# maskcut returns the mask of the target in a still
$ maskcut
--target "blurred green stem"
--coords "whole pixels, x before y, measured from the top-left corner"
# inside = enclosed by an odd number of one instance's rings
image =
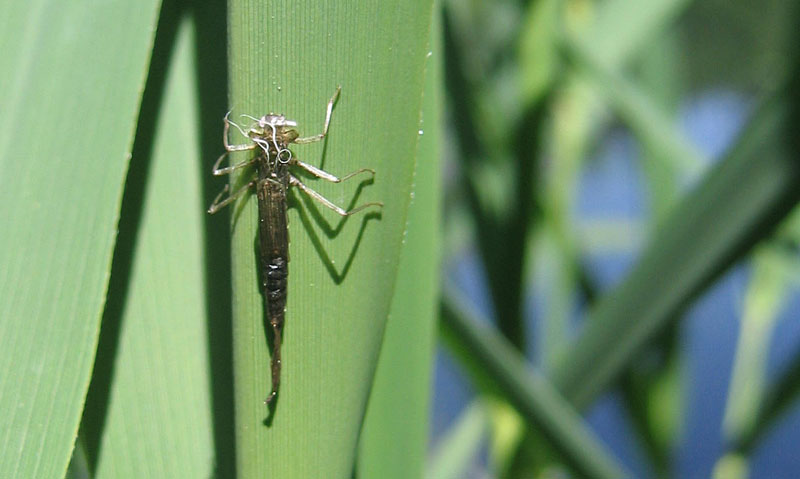
[[[602,442],[589,430],[578,413],[561,397],[548,380],[533,370],[527,362],[503,336],[499,335],[485,320],[476,318],[466,299],[458,294],[453,287],[445,286],[443,297],[443,328],[449,331],[450,339],[457,338],[457,346],[472,357],[471,362],[479,366],[469,368],[471,372],[481,371],[482,379],[496,388],[522,415],[532,430],[539,430],[563,456],[566,462],[580,474],[588,477],[605,478],[619,478],[628,476],[624,469],[606,449]]]

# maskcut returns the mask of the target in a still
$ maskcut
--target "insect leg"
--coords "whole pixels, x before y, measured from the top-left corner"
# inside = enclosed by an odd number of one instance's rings
[[[383,202],[372,202],[363,204],[351,210],[347,211],[331,202],[331,201],[327,199],[317,192],[308,187],[295,177],[290,175],[288,184],[299,187],[302,191],[328,208],[334,211],[341,216],[348,216],[363,210],[368,207],[373,206],[383,207]]]
[[[229,128],[231,124],[235,126],[244,137],[249,138],[245,131],[236,123],[230,120],[229,117],[230,112],[228,112],[223,119],[224,123],[223,136],[223,141],[226,151],[230,152],[252,150],[257,147],[256,143],[240,145],[231,145],[228,140],[229,134]]]
[[[375,172],[373,169],[363,168],[350,173],[340,178],[333,175],[311,165],[296,159],[292,162],[309,173],[317,177],[334,183],[338,183],[344,181],[357,175],[365,172],[370,173],[374,178]]]
[[[233,171],[253,164],[258,160],[255,157],[235,165],[230,166],[223,168],[219,168],[222,161],[228,154],[227,152],[221,155],[217,160],[213,166],[212,171],[213,175],[218,176],[231,173]]]
[[[220,200],[225,193],[229,191],[229,185],[225,185],[223,189],[217,196],[208,210],[208,214],[213,214],[229,204],[246,192],[249,189],[256,184],[255,180],[249,182],[244,186],[220,202]]]
[[[322,133],[314,136],[298,138],[293,141],[297,144],[310,143],[322,140],[326,136],[330,122],[333,106],[341,91],[341,86],[337,86],[337,88],[335,92],[329,101],[327,105],[326,119],[325,120],[323,131]]]

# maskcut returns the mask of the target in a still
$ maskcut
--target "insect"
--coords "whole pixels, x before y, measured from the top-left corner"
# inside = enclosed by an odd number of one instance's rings
[[[257,118],[242,115],[254,122],[246,131],[240,126],[229,119],[230,111],[224,118],[223,141],[226,152],[217,160],[212,169],[214,176],[225,175],[252,165],[256,165],[256,176],[241,188],[222,199],[229,190],[227,184],[208,209],[208,213],[212,214],[229,204],[254,187],[258,198],[260,262],[262,291],[267,301],[266,308],[270,325],[274,334],[271,367],[272,391],[264,402],[268,404],[276,397],[280,383],[281,363],[281,335],[284,323],[287,297],[288,265],[287,192],[290,187],[296,187],[313,199],[342,216],[348,216],[373,206],[382,208],[383,202],[366,203],[348,211],[341,208],[304,184],[291,171],[290,167],[297,167],[318,178],[335,183],[341,182],[364,173],[374,177],[375,171],[368,168],[362,168],[344,176],[338,177],[297,159],[287,147],[291,144],[303,144],[321,141],[327,135],[334,105],[341,91],[340,85],[327,104],[323,133],[301,138],[296,128],[298,124],[281,114],[270,114]],[[221,162],[230,152],[255,150],[256,154],[251,159],[220,169]],[[229,132],[231,124],[250,142],[243,144],[229,144]]]

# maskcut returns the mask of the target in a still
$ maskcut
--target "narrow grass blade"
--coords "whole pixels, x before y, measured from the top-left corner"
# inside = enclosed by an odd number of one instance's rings
[[[440,30],[436,21],[431,40],[432,54],[426,67],[425,88],[420,129],[423,133],[419,142],[412,200],[410,205],[406,233],[396,286],[366,417],[360,441],[358,477],[380,479],[421,477],[423,473],[428,433],[429,400],[438,313],[440,254],[441,196],[440,149],[441,95],[441,43],[439,39]]]
[[[115,255],[109,300],[98,351],[98,364],[91,386],[81,432],[88,446],[94,478],[118,478],[211,477],[214,470],[208,354],[203,265],[203,227],[206,205],[202,201],[199,140],[195,121],[197,115],[192,23],[185,17],[162,14],[156,48],[153,70],[161,70],[166,59],[171,59],[163,85],[149,80],[142,111],[156,124],[151,153],[138,138],[124,203],[119,244],[130,248]],[[129,272],[122,266],[129,261]],[[120,280],[116,275],[128,275]]]
[[[458,479],[469,476],[469,469],[477,454],[479,448],[489,431],[489,415],[485,404],[480,400],[476,400],[469,404],[455,421],[454,425],[444,434],[429,460],[424,476],[416,476],[428,479]]]
[[[602,443],[588,428],[578,414],[555,389],[547,379],[531,369],[525,359],[498,333],[484,322],[473,317],[474,313],[467,308],[465,299],[445,286],[443,326],[453,332],[452,338],[458,338],[459,346],[471,354],[473,365],[469,369],[472,374],[480,369],[481,381],[487,381],[503,395],[519,411],[530,427],[541,432],[562,455],[566,463],[582,475],[589,477],[603,477],[614,478],[627,477],[626,472],[608,452]]]
[[[626,61],[642,53],[642,44],[648,44],[647,40],[669,26],[682,11],[691,4],[691,0],[642,0],[634,2],[627,0],[610,0],[598,4],[596,19],[590,28],[582,37],[588,47],[599,62],[611,68],[620,69]]]
[[[744,300],[739,336],[723,425],[723,431],[729,442],[734,443],[747,431],[753,429],[758,418],[766,385],[768,352],[774,330],[786,291],[786,275],[784,269],[784,257],[779,248],[774,249],[767,244],[753,255],[753,271]]]
[[[543,0],[536,2],[531,2],[525,13],[521,30],[519,41],[520,86],[522,103],[526,105],[537,102],[553,87],[553,83],[557,76],[557,69],[559,61],[558,48],[560,16],[563,4],[557,0]]]
[[[774,384],[769,386],[766,390],[755,420],[751,423],[749,428],[745,428],[737,438],[732,447],[739,453],[748,454],[783,416],[791,411],[800,396],[800,355],[797,355],[788,369]]]
[[[111,261],[125,173],[159,4],[155,1],[134,2],[115,0],[101,3],[40,0],[29,2],[5,2],[0,9],[0,106],[0,225],[0,342],[0,478],[63,478],[75,439],[91,371]]]
[[[800,392],[800,354],[796,354],[791,365],[771,384],[763,385],[766,350],[772,340],[773,322],[785,296],[796,290],[798,278],[798,259],[793,245],[800,243],[800,208],[795,207],[790,219],[783,225],[775,238],[761,249],[754,262],[754,275],[747,298],[750,307],[745,309],[745,313],[750,312],[750,329],[755,330],[759,337],[752,339],[743,328],[740,334],[740,342],[754,342],[754,352],[747,350],[742,353],[745,364],[735,364],[727,415],[730,433],[728,439],[735,453],[747,455],[794,404]],[[756,393],[743,389],[750,381],[759,385]],[[736,374],[737,369],[742,371],[738,380]],[[751,375],[761,375],[747,379]],[[764,314],[758,318],[757,313]]]
[[[707,162],[704,157],[674,126],[674,122],[663,113],[643,92],[627,79],[598,60],[583,41],[565,37],[563,41],[564,52],[577,68],[589,77],[590,82],[600,94],[607,98],[616,112],[653,153],[663,160],[672,162],[676,170],[688,175],[697,175]]]
[[[639,61],[639,87],[650,96],[653,104],[660,106],[664,114],[674,119],[672,128],[680,130],[681,124],[678,114],[684,104],[687,93],[688,73],[682,62],[685,42],[679,31],[672,29],[655,38],[646,48],[648,54]],[[651,146],[648,137],[641,134],[638,138],[641,143],[642,159],[640,163],[644,174],[648,198],[647,203],[651,212],[648,216],[648,226],[653,227],[665,218],[680,197],[680,185],[692,180],[683,175],[670,158],[663,156],[675,154],[661,147],[660,141]]]
[[[432,2],[428,0],[320,4],[309,0],[265,3],[253,0],[234,0],[229,3],[231,104],[234,117],[279,112],[298,122],[301,133],[312,136],[322,129],[326,103],[339,84],[343,89],[333,112],[329,134],[324,142],[293,147],[295,157],[339,175],[364,167],[375,168],[375,182],[331,184],[302,177],[308,184],[335,203],[347,207],[370,201],[384,201],[384,208],[343,219],[296,191],[290,194],[290,250],[288,302],[282,349],[282,383],[278,398],[270,409],[263,404],[270,389],[269,349],[256,266],[256,200],[248,195],[232,207],[233,329],[237,471],[241,477],[340,478],[352,476],[358,439],[393,292],[410,194],[417,143]]]

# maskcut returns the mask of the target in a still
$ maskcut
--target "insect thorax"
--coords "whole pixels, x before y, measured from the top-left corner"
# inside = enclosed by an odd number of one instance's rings
[[[248,136],[265,150],[267,150],[264,145],[268,143],[270,145],[269,152],[271,156],[280,150],[284,149],[300,135],[295,128],[297,122],[288,120],[282,115],[269,114],[262,117],[252,126],[248,132]]]

